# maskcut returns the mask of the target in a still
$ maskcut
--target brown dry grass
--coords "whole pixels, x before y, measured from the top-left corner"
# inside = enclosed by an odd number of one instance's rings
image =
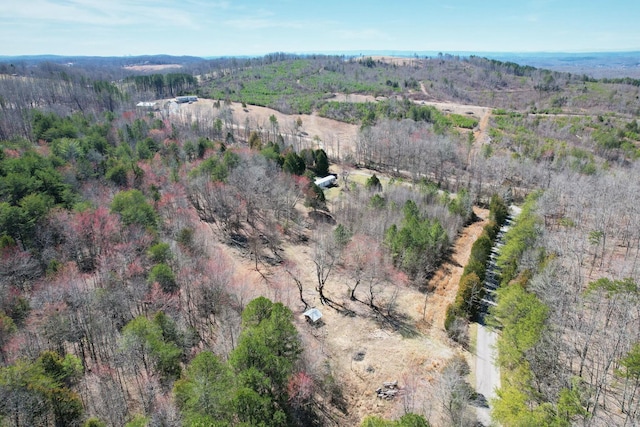
[[[312,243],[304,244],[285,243],[282,248],[282,256],[296,267],[298,277],[304,285],[304,298],[312,306],[319,308],[323,315],[323,324],[319,328],[305,323],[302,315],[303,309],[294,282],[278,267],[260,266],[261,274],[257,273],[247,253],[224,245],[223,250],[230,258],[237,275],[251,286],[244,288],[246,300],[261,294],[288,305],[296,315],[296,323],[306,350],[306,358],[312,371],[327,372],[327,365],[343,391],[348,415],[341,415],[341,425],[357,425],[366,415],[396,416],[403,413],[402,398],[391,401],[379,400],[374,391],[386,381],[398,381],[401,388],[412,386],[417,404],[414,410],[421,411],[429,402],[430,384],[438,370],[454,355],[462,352],[461,347],[451,344],[443,328],[445,310],[455,297],[461,272],[469,257],[471,246],[480,234],[489,213],[484,209],[475,209],[476,214],[482,219],[465,228],[455,242],[450,259],[437,272],[430,284],[431,291],[427,297],[413,287],[397,284],[399,293],[395,305],[396,318],[402,318],[402,327],[390,323],[363,303],[351,301],[347,298],[347,274],[339,265],[330,276],[326,286],[326,295],[353,311],[353,315],[346,315],[320,303],[315,287],[316,282]],[[379,301],[389,300],[395,288],[394,284],[388,284]],[[210,233],[210,242],[217,246],[215,233]],[[353,360],[357,353],[363,354],[362,360]]]
[[[372,56],[371,58],[375,61],[380,61],[388,64],[400,66],[416,66],[421,65],[422,61],[414,57],[405,57],[383,56]]]
[[[285,114],[269,108],[249,105],[245,108],[239,103],[234,102],[229,106],[233,114],[233,118],[236,128],[241,130],[245,130],[245,123],[249,122],[251,129],[261,128],[265,130],[271,129],[270,117],[274,116],[277,120],[280,133],[287,135],[295,135],[303,140],[307,145],[318,146],[325,149],[330,156],[338,158],[338,147],[343,154],[346,150],[355,152],[355,143],[359,126],[321,117],[316,114]],[[166,112],[172,117],[187,121],[206,120],[211,124],[221,111],[214,107],[215,101],[208,99],[200,99],[192,104],[177,104]],[[296,133],[294,123],[299,117],[302,121],[302,125]],[[165,103],[169,100],[159,101]]]
[[[271,129],[270,117],[274,116],[277,120],[280,133],[300,138],[305,146],[323,148],[331,158],[341,158],[348,152],[355,153],[355,148],[359,126],[321,117],[316,114],[285,114],[269,108],[249,105],[245,108],[239,103],[234,102],[229,106],[232,112],[236,130],[244,130],[247,121],[252,129],[261,128],[265,130]],[[479,125],[474,131],[476,143],[476,149],[486,141],[491,109],[484,107],[467,105],[448,102],[426,101],[414,101],[422,105],[430,105],[443,112],[471,116],[479,119]],[[199,121],[206,123],[212,123],[221,111],[214,107],[215,101],[208,99],[201,99],[191,104],[175,104],[164,112],[172,118],[188,122]],[[375,102],[383,98],[375,98],[369,95],[335,93],[335,100],[342,102]],[[302,121],[302,125],[296,133],[294,123],[299,117]],[[162,100],[158,103],[166,105],[168,100]],[[422,89],[426,96],[426,91],[422,84]]]

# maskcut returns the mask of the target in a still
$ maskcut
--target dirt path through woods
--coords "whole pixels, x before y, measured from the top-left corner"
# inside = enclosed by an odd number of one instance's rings
[[[479,237],[488,221],[489,211],[474,206],[474,212],[479,220],[464,228],[454,244],[450,258],[441,265],[430,282],[431,291],[426,300],[422,302],[422,309],[424,313],[424,320],[432,337],[436,338],[445,339],[444,322],[447,307],[455,300],[461,275],[464,268],[468,261],[473,243]]]

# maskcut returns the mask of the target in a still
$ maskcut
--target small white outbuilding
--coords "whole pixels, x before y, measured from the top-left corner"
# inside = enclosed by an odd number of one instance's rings
[[[315,323],[321,319],[322,317],[322,313],[316,308],[312,308],[303,313],[303,314],[306,319],[309,323]]]
[[[316,185],[321,188],[327,188],[335,184],[336,182],[336,176],[334,175],[328,175],[328,176],[321,178],[319,178],[314,181],[315,185]]]

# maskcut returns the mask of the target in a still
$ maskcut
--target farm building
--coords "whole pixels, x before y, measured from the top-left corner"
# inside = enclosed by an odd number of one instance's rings
[[[337,179],[338,178],[334,175],[329,175],[323,178],[319,178],[314,181],[315,185],[316,185],[321,188],[328,188],[335,184]]]
[[[303,315],[309,323],[313,323],[314,324],[319,321],[322,317],[322,315],[320,311],[316,308],[312,308],[303,313]]]
[[[180,96],[176,97],[176,102],[179,103],[189,103],[198,101],[198,97],[193,95],[189,95],[187,96]]]
[[[158,106],[156,102],[144,101],[142,102],[138,102],[136,105],[137,107],[145,109],[153,110],[157,110],[158,108]]]

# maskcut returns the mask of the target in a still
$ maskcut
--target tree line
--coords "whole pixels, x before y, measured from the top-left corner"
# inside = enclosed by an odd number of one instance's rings
[[[138,75],[127,77],[124,82],[130,82],[134,84],[137,91],[144,92],[152,92],[156,98],[161,98],[172,97],[193,92],[197,87],[197,79],[192,74],[182,73],[168,73],[164,74],[158,74]]]

